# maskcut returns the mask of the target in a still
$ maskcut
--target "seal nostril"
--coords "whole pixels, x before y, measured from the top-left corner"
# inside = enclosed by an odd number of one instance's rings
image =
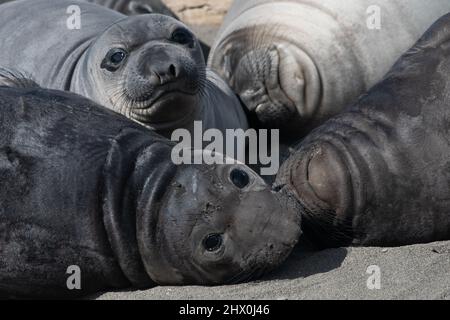
[[[176,77],[177,75],[176,71],[177,71],[175,66],[172,64],[171,64],[169,68],[169,72],[171,76]]]
[[[162,85],[163,83],[163,79],[159,73],[160,72],[154,71],[152,71],[153,75],[152,77],[156,80],[157,83]]]

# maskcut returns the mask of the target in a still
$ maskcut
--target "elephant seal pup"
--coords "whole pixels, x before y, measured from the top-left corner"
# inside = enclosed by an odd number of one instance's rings
[[[0,263],[0,295],[10,297],[72,297],[109,289],[130,287],[141,288],[157,285],[213,285],[238,282],[257,277],[281,263],[296,243],[300,231],[298,209],[284,191],[273,191],[252,171],[244,165],[174,165],[171,160],[172,143],[149,130],[76,94],[31,87],[27,81],[12,81],[22,88],[0,87]],[[73,265],[81,270],[81,290],[69,290],[66,285],[69,275],[65,273]]]
[[[210,54],[209,65],[228,81],[260,126],[281,129],[285,134],[285,139],[297,139],[330,117],[340,112],[382,78],[397,59],[420,38],[433,22],[450,10],[450,2],[446,0],[423,1],[419,0],[349,0],[345,1],[327,0],[236,0],[232,6]],[[381,20],[380,30],[376,28],[379,16]]]
[[[155,14],[128,17],[112,10],[91,3],[68,0],[24,0],[7,3],[0,6],[0,20],[3,24],[0,30],[0,39],[4,53],[0,58],[0,66],[21,71],[32,76],[35,81],[43,87],[75,92],[91,99],[102,105],[167,136],[175,129],[181,128],[192,129],[194,120],[202,120],[204,129],[215,128],[221,130],[247,128],[246,117],[236,96],[223,80],[211,71],[206,71],[203,55],[196,38],[182,23],[171,17]],[[76,4],[80,9],[80,29],[71,29],[78,13],[67,9]]]
[[[277,178],[277,185],[292,189],[303,207],[304,223],[304,232],[326,246],[361,245],[393,246],[429,242],[450,239],[450,74],[450,13],[437,22],[394,66],[382,82],[378,84],[346,112],[331,119],[311,133],[298,147],[296,152],[284,163]]]

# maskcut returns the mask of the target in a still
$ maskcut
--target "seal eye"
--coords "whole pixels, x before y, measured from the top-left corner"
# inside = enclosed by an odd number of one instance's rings
[[[250,179],[248,175],[245,171],[238,169],[233,169],[230,174],[230,179],[233,184],[237,187],[241,189],[245,188],[249,183],[250,181]]]
[[[219,234],[210,234],[204,239],[203,244],[203,245],[206,250],[211,252],[216,251],[221,247],[222,243],[222,236]]]
[[[193,37],[190,32],[185,29],[181,29],[181,28],[174,31],[171,36],[171,40],[174,42],[176,42],[183,45],[192,45],[194,40]]]
[[[125,58],[126,56],[125,52],[121,51],[117,51],[111,55],[110,60],[113,64],[118,64],[122,62]]]
[[[116,48],[109,51],[103,61],[102,60],[101,68],[109,71],[112,72],[116,71],[127,57],[128,53],[123,49],[119,48]]]

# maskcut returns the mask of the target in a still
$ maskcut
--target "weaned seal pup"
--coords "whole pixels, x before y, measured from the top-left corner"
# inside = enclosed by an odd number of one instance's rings
[[[76,94],[32,87],[28,80],[14,79],[7,74],[4,83],[25,88],[0,87],[0,295],[8,297],[72,297],[108,289],[132,287],[143,288],[158,284],[178,285],[193,284],[212,285],[238,282],[258,276],[281,263],[296,243],[300,231],[298,210],[284,191],[273,191],[252,171],[244,165],[174,165],[171,160],[172,143],[149,130]],[[81,270],[81,290],[69,290],[66,284],[69,275],[65,272],[74,265]]]
[[[297,147],[297,151],[285,162],[278,175],[277,185],[292,189],[303,207],[305,233],[325,246],[339,246],[351,244],[362,245],[393,246],[450,239],[450,13],[438,21],[394,66],[382,82],[378,84],[346,112],[331,119],[315,130]]]
[[[283,129],[287,138],[297,139],[328,118],[340,112],[382,78],[400,55],[414,44],[419,38],[437,19],[450,10],[450,0],[348,0],[344,1],[328,0],[236,0],[229,12],[209,57],[209,66],[226,79],[261,126]],[[378,29],[378,16],[381,20]]]
[[[239,101],[225,82],[212,71],[206,71],[203,56],[197,40],[184,24],[171,17],[157,14],[128,17],[112,10],[91,3],[67,0],[21,0],[0,5],[0,39],[4,53],[0,57],[0,67],[18,70],[32,77],[40,85],[47,88],[66,90],[81,94],[105,106],[165,135],[169,135],[174,129],[183,128],[192,129],[194,120],[203,120],[203,129],[215,128],[220,130],[241,128],[247,129],[247,121]],[[78,12],[67,10],[75,5],[80,9],[79,16],[80,30],[74,29]]]

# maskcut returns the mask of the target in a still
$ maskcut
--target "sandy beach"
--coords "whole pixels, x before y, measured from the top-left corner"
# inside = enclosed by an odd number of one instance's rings
[[[348,299],[366,300],[379,299],[441,299],[450,300],[450,242],[435,243],[394,248],[343,248],[320,251],[313,251],[305,245],[299,245],[285,264],[272,274],[259,281],[231,286],[209,287],[190,286],[184,287],[158,287],[144,291],[112,292],[102,294],[93,298],[104,300],[123,299],[191,299],[197,300],[236,299],[269,299],[282,300],[337,299],[341,300]],[[372,284],[371,279],[372,274],[367,273],[369,266],[379,266],[381,289],[369,289],[367,283]]]

